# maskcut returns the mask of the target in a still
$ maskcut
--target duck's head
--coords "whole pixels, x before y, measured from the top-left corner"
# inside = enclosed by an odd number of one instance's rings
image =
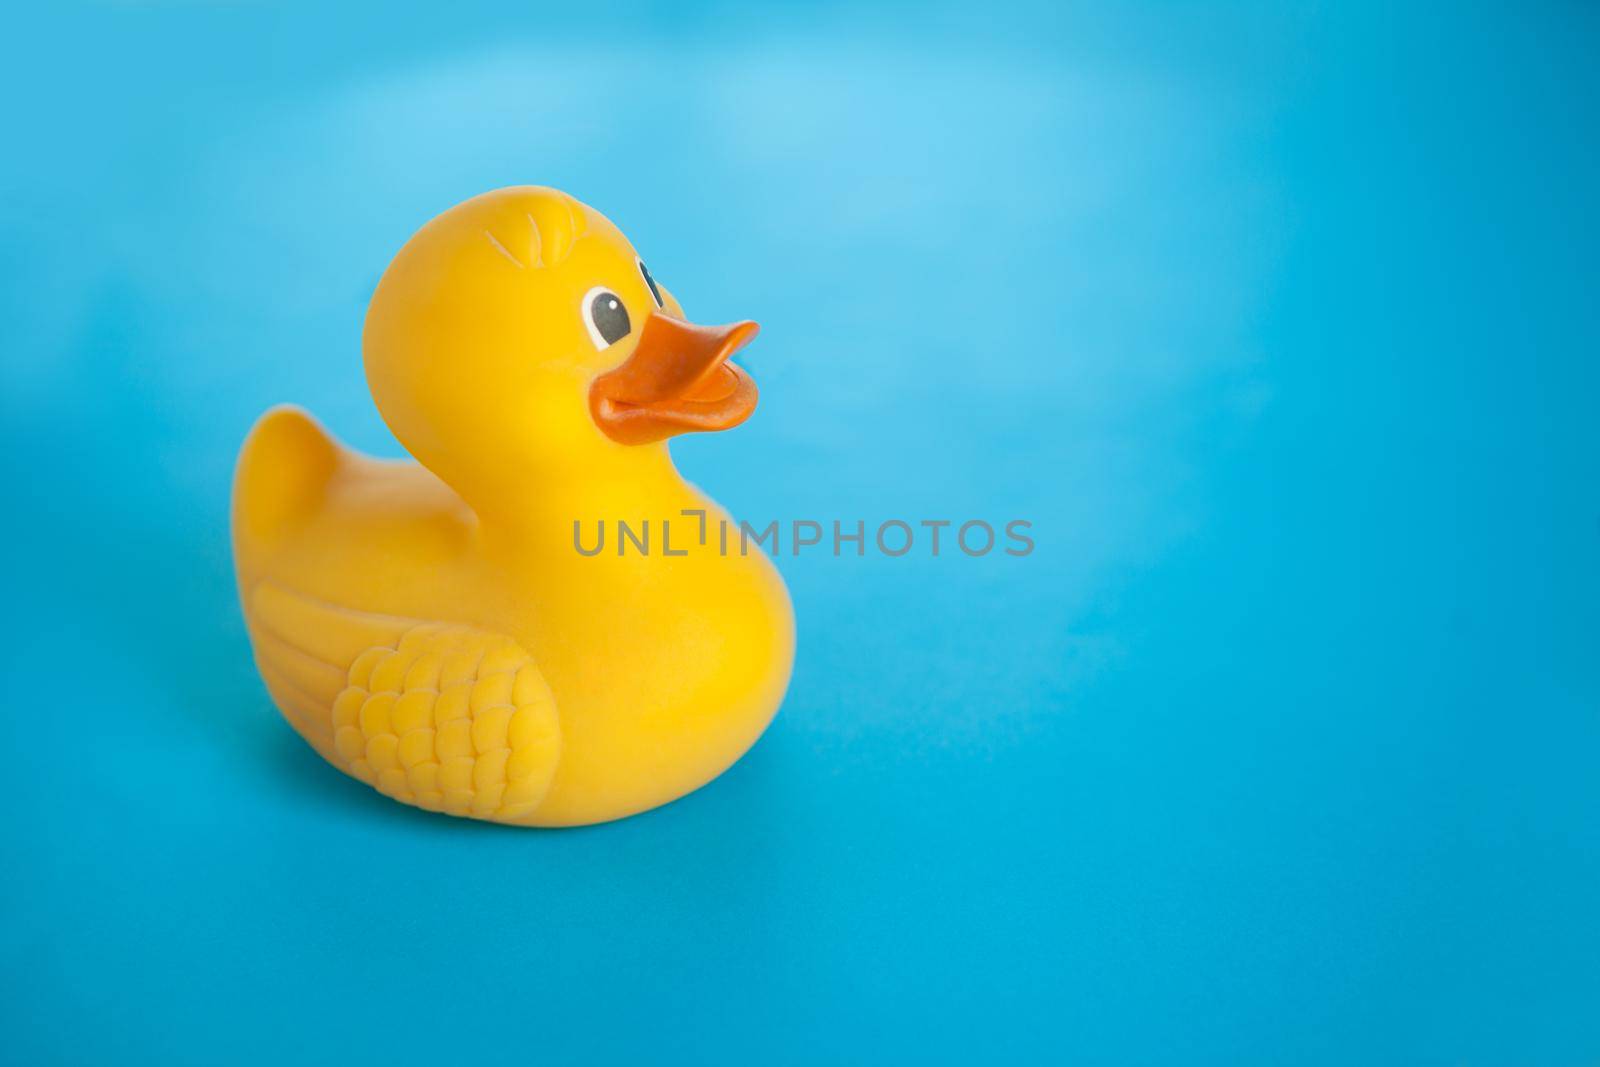
[[[423,463],[468,497],[531,491],[562,481],[632,478],[667,464],[664,440],[678,433],[727,429],[749,417],[758,398],[753,380],[727,359],[757,332],[754,322],[702,327],[688,322],[677,300],[655,280],[631,244],[608,219],[564,193],[541,187],[512,187],[477,196],[434,218],[407,242],[381,279],[365,319],[364,350],[368,381],[381,414],[398,439]]]

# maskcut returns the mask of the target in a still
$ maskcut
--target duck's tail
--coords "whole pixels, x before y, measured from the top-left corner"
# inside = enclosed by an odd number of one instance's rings
[[[344,462],[348,452],[303,409],[292,405],[279,405],[266,412],[251,429],[240,452],[233,485],[232,520],[235,551],[241,563],[269,551],[318,507],[331,480]]]

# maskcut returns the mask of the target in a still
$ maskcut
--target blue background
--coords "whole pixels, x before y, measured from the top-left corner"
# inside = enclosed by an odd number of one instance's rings
[[[1600,463],[1597,272],[1600,18],[1593,7],[925,7],[751,13],[711,3],[657,8],[456,4],[428,19],[375,3],[354,7],[45,6],[9,14],[1,65],[0,338],[6,630],[1,647],[3,1057],[10,1062],[924,1062],[1592,1064],[1600,1057]],[[426,218],[470,194],[524,181],[566,188],[613,217],[697,319],[761,321],[750,357],[763,407],[744,429],[674,447],[687,474],[749,519],[1031,519],[1032,556],[783,557],[801,628],[797,673],[778,721],[744,762],[689,799],[623,823],[570,832],[517,832],[430,816],[386,802],[322,763],[279,721],[253,671],[232,585],[225,498],[237,442],[269,403],[300,401],[356,446],[394,455],[360,377],[359,330],[366,299],[395,248]]]

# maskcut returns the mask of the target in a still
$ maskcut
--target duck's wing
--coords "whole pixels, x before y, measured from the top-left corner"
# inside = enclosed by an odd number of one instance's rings
[[[461,624],[420,620],[365,612],[325,602],[265,580],[246,595],[246,614],[257,664],[274,700],[289,722],[331,763],[395,799],[424,808],[508,823],[530,823],[550,786],[560,754],[561,734],[555,701],[533,658],[509,636]]]

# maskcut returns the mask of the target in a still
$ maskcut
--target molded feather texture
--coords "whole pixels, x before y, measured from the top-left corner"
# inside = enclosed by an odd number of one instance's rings
[[[257,659],[274,697],[288,719],[332,764],[393,798],[425,809],[513,824],[529,821],[550,788],[561,753],[561,730],[553,696],[531,656],[508,636],[459,624],[421,622],[339,608],[264,582],[251,598]],[[312,636],[320,648],[305,648]]]

